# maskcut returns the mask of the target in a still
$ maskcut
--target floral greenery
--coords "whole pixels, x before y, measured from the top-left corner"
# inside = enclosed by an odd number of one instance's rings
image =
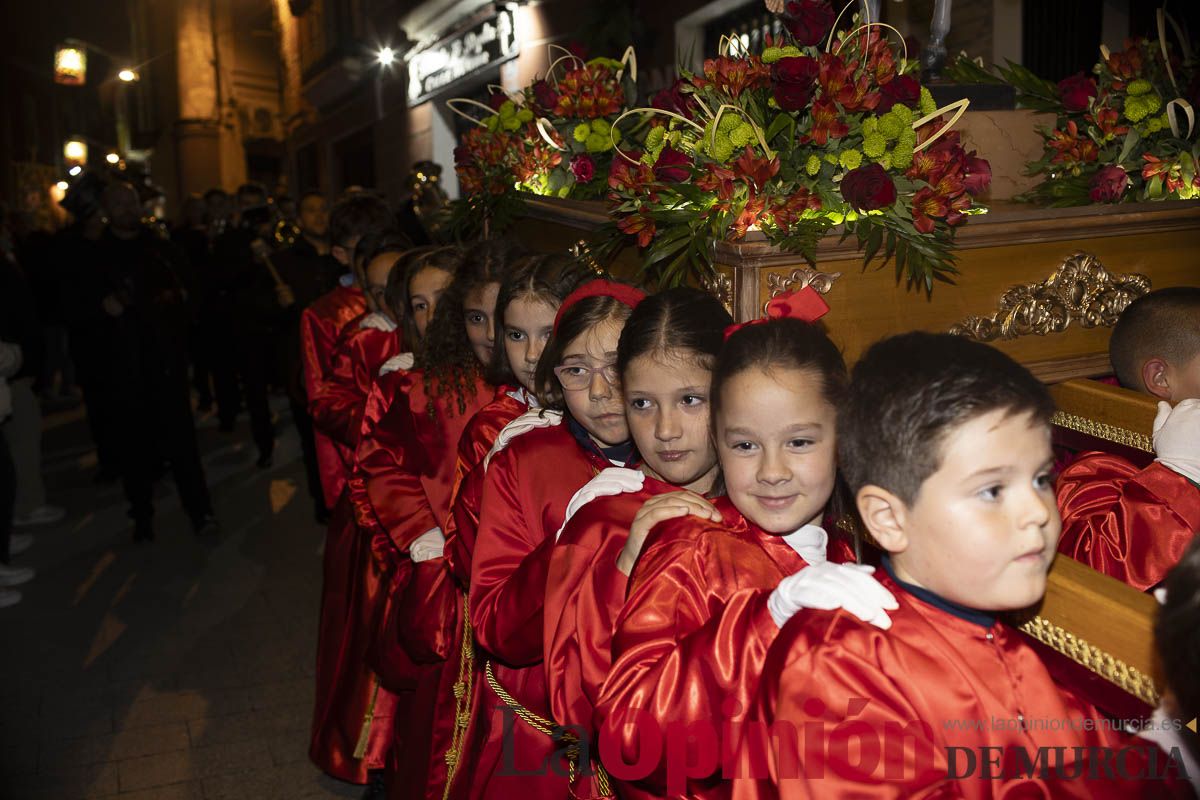
[[[1167,105],[1182,93],[1194,108],[1200,104],[1200,72],[1195,61],[1183,62],[1173,55],[1169,72],[1159,42],[1140,39],[1126,42],[1124,51],[1103,54],[1090,77],[1080,73],[1056,84],[1038,77],[1020,65],[994,66],[995,76],[962,57],[951,72],[960,80],[1006,82],[1015,88],[1020,106],[1057,115],[1053,128],[1038,128],[1045,141],[1042,158],[1027,164],[1026,175],[1042,176],[1041,182],[1019,199],[1055,206],[1147,200],[1200,198],[1200,148],[1195,131],[1188,131],[1184,113],[1177,113],[1176,127],[1173,131]]]
[[[939,116],[914,130],[913,123],[937,110],[930,94],[914,77],[918,66],[896,52],[876,27],[852,26],[852,32],[836,35],[825,50],[819,47],[833,28],[834,16],[826,0],[794,0],[785,4],[786,41],[770,42],[761,54],[724,55],[706,60],[700,74],[683,71],[681,80],[643,112],[653,125],[641,150],[615,159],[608,179],[610,207],[620,231],[645,248],[645,267],[660,284],[680,283],[692,275],[707,277],[712,272],[712,241],[742,239],[750,229],[761,230],[770,242],[813,263],[818,242],[832,228],[841,224],[844,238],[853,234],[864,252],[864,266],[881,253],[880,266],[893,259],[897,277],[930,293],[935,280],[949,280],[956,271],[952,251],[954,229],[969,214],[982,211],[972,200],[991,181],[988,162],[964,151],[952,131],[929,143],[944,123]]]

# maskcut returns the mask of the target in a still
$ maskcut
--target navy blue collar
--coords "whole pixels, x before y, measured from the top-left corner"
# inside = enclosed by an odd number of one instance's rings
[[[882,563],[889,576],[903,589],[921,601],[956,617],[981,626],[985,628],[991,628],[996,622],[995,616],[982,611],[951,602],[927,589],[904,581],[898,578],[894,570],[889,553],[882,556]]]
[[[618,445],[607,447],[601,447],[592,439],[587,430],[568,413],[564,415],[567,420],[569,430],[581,448],[587,451],[601,456],[609,461],[624,465],[628,465],[632,463],[635,457],[635,449],[632,439]]]

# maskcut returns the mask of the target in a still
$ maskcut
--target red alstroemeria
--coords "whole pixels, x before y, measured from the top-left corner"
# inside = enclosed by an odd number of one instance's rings
[[[763,215],[765,204],[765,199],[751,194],[742,210],[732,224],[733,233],[735,239],[743,238],[750,228],[758,225]]]
[[[692,83],[699,88],[713,87],[735,99],[745,91],[768,85],[770,80],[770,71],[757,55],[737,57],[724,56],[717,58],[705,59],[703,67],[703,77],[694,75]]]
[[[870,90],[871,83],[869,75],[864,72],[855,78],[855,65],[844,62],[839,56],[826,52],[819,57],[820,67],[818,82],[826,97],[836,101],[847,111],[871,110],[879,103],[879,92]]]
[[[1120,116],[1116,109],[1107,107],[1098,107],[1093,114],[1086,115],[1085,119],[1095,125],[1100,132],[1103,140],[1107,141],[1126,134],[1130,131],[1128,126],[1118,124]]]
[[[835,139],[845,136],[849,131],[849,127],[841,118],[837,106],[831,101],[823,98],[814,102],[811,107],[812,127],[802,138],[802,142],[807,143],[811,142],[823,147],[831,137]]]
[[[653,239],[656,232],[656,226],[652,217],[643,210],[639,210],[636,214],[620,218],[617,223],[618,228],[628,235],[637,237],[638,246],[642,248],[649,246]]]
[[[1142,178],[1148,181],[1157,176],[1162,178],[1164,187],[1167,193],[1173,193],[1184,186],[1185,182],[1182,177],[1182,166],[1177,162],[1166,161],[1149,154],[1142,154],[1145,162],[1142,172]]]
[[[913,200],[913,220],[915,228],[923,234],[932,233],[935,227],[934,218],[943,218],[949,213],[949,204],[945,198],[935,193],[931,188],[923,187],[915,193]]]
[[[806,210],[819,210],[822,205],[819,196],[811,193],[808,189],[802,187],[792,194],[785,198],[777,199],[770,209],[770,213],[776,226],[786,233],[790,231],[791,227],[799,221]]]
[[[1070,167],[1079,164],[1096,161],[1098,157],[1098,149],[1095,143],[1089,138],[1080,136],[1076,122],[1072,120],[1068,122],[1065,130],[1054,130],[1046,144],[1057,153],[1051,158],[1051,163],[1060,164]]]
[[[731,170],[717,164],[708,164],[707,173],[696,179],[695,185],[703,191],[715,193],[720,201],[727,201],[734,195],[734,184],[738,176]]]
[[[654,181],[654,174],[652,168],[639,160],[631,162],[623,156],[618,154],[612,159],[607,186],[616,191],[631,194],[638,194],[649,184]],[[631,151],[630,158],[637,158],[639,154]]]
[[[623,90],[614,70],[606,64],[598,63],[583,66],[567,72],[554,88],[560,93],[553,113],[559,116],[568,118],[587,119],[609,116],[617,113],[622,109],[625,100]]]
[[[1104,62],[1113,79],[1113,88],[1119,90],[1124,89],[1125,83],[1142,75],[1143,71],[1142,38],[1131,40],[1126,40],[1124,44],[1125,49],[1111,54]]]
[[[742,154],[734,163],[738,173],[738,177],[750,184],[759,192],[763,190],[767,182],[780,171],[780,163],[778,158],[767,159],[756,155],[752,147],[747,146]]]

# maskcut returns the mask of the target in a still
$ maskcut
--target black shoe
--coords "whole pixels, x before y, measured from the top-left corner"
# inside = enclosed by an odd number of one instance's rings
[[[205,537],[217,534],[220,530],[220,526],[214,515],[210,512],[207,512],[193,516],[191,520],[194,533],[200,537]]]
[[[135,525],[133,540],[136,543],[146,543],[154,541],[155,537],[152,520],[148,519],[137,519]]]
[[[384,779],[384,770],[370,770],[368,773],[368,782],[361,800],[386,800],[387,796],[387,788]]]
[[[273,455],[269,453],[265,454],[260,454],[256,462],[257,468],[265,470],[270,469],[273,465]]]

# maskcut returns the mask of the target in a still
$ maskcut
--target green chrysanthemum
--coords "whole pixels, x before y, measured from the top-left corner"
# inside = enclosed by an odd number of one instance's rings
[[[584,144],[587,151],[591,153],[597,153],[604,152],[611,149],[611,142],[609,136],[594,132],[588,136]]]
[[[815,155],[810,155],[805,166],[805,171],[809,176],[813,176],[817,175],[821,168],[821,160]]]
[[[737,148],[741,148],[748,144],[754,137],[753,127],[748,124],[742,124],[732,130],[729,134],[730,142]]]
[[[1152,91],[1152,85],[1148,80],[1142,79],[1137,79],[1129,83],[1127,87],[1127,93],[1131,96],[1142,96]]]
[[[887,146],[887,142],[885,138],[882,134],[877,132],[864,136],[862,147],[863,153],[870,158],[875,159],[879,158],[886,150]]]
[[[928,88],[922,86],[920,90],[919,107],[920,111],[923,116],[931,114],[937,109],[937,105]]]
[[[722,133],[728,133],[745,123],[738,114],[727,111],[722,116],[718,125],[718,131]]]
[[[889,168],[897,170],[903,170],[908,168],[912,163],[914,152],[912,144],[902,140],[898,142],[891,152],[889,158]]]
[[[862,164],[863,153],[857,150],[850,149],[842,152],[839,157],[839,163],[844,169],[851,170],[858,168]]]
[[[879,117],[878,130],[887,140],[892,141],[896,140],[904,126],[897,115],[889,112]],[[899,107],[894,105],[893,109]]]
[[[580,143],[585,143],[591,133],[591,128],[589,124],[585,123],[582,123],[575,127],[573,134],[575,140]]]
[[[523,124],[532,121],[534,116],[531,110],[527,108],[523,108],[517,112],[516,119]]]

